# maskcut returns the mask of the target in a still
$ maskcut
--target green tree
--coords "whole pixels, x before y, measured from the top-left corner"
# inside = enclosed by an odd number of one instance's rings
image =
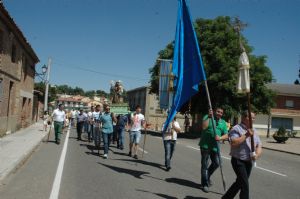
[[[239,36],[235,31],[230,17],[226,16],[221,16],[214,19],[197,19],[194,24],[199,43],[204,64],[213,107],[222,107],[225,111],[225,116],[236,116],[241,110],[246,109],[247,101],[245,94],[238,94],[236,89],[238,70],[238,62],[241,51],[239,45]],[[272,72],[266,65],[267,56],[256,56],[252,54],[253,48],[249,46],[246,38],[242,36],[242,40],[249,57],[251,67],[250,71],[251,87],[251,99],[252,109],[256,112],[269,113],[270,109],[274,104],[274,93],[266,87],[266,84],[272,82]],[[200,83],[199,88],[200,92],[191,99],[191,109],[192,113],[207,113],[208,105],[204,86]],[[151,93],[158,93],[159,83],[159,62],[156,62],[153,68],[149,70],[151,77],[150,84],[151,82]],[[162,59],[172,59],[173,55],[174,41],[166,46],[167,47],[158,53],[158,57]],[[187,111],[187,104],[182,107],[181,112]]]
[[[57,93],[60,94],[67,94],[72,95],[73,94],[73,90],[70,86],[66,85],[57,85],[56,90],[57,88]]]
[[[44,100],[45,88],[45,83],[43,82],[35,82],[34,87],[34,89],[40,91],[42,93],[43,93],[41,97],[43,98],[39,99],[39,100],[43,101]],[[56,98],[56,87],[54,87],[50,85],[49,86],[48,97],[48,101],[51,102],[55,100]]]
[[[83,96],[85,92],[84,91],[83,89],[79,87],[75,87],[73,90],[73,94],[76,95],[82,95]]]
[[[87,97],[92,98],[95,96],[96,92],[93,90],[89,90],[91,91],[86,91],[84,95]]]
[[[102,90],[97,90],[96,93],[99,97],[100,96],[107,97],[108,95],[109,94]]]

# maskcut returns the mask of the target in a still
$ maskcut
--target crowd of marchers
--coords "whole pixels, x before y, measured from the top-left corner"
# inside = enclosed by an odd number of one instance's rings
[[[236,175],[236,180],[221,198],[225,199],[233,199],[239,191],[240,198],[249,198],[249,179],[251,171],[255,161],[261,156],[262,150],[262,145],[259,137],[255,129],[251,128],[250,119],[255,121],[255,114],[251,112],[251,118],[248,111],[244,111],[241,116],[241,122],[231,128],[228,125],[222,118],[223,112],[223,108],[216,108],[215,111],[209,110],[207,115],[203,116],[201,138],[199,144],[201,155],[201,187],[204,192],[209,192],[209,187],[213,185],[211,178],[215,170],[219,168],[221,161],[219,142],[228,140],[230,144],[231,148],[230,154],[232,167]],[[50,117],[45,111],[44,120],[44,126],[46,131],[49,124],[53,123],[56,143],[60,144],[61,135],[64,128],[69,126],[77,129],[77,140],[82,140],[82,132],[87,133],[87,142],[94,142],[95,148],[99,150],[102,142],[103,144],[103,158],[107,159],[111,142],[116,143],[118,149],[124,150],[125,136],[125,132],[129,131],[129,145],[128,156],[138,159],[138,148],[141,138],[141,130],[147,128],[149,124],[146,123],[141,107],[138,104],[134,112],[122,115],[116,115],[110,112],[110,105],[104,105],[103,108],[99,105],[91,107],[90,111],[74,110],[67,112],[63,110],[63,105],[60,104],[53,112]],[[162,133],[165,155],[165,168],[167,172],[171,169],[171,160],[176,147],[177,134],[182,132],[180,126],[175,117],[169,125],[165,128],[163,127]],[[255,151],[251,152],[251,136],[254,143]]]

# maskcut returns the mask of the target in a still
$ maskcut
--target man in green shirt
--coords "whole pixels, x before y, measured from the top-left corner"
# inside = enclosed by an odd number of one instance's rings
[[[203,117],[202,128],[201,139],[199,143],[200,148],[201,152],[201,184],[205,193],[209,191],[208,187],[211,183],[210,178],[214,171],[219,167],[219,163],[218,150],[217,142],[224,140],[228,138],[228,131],[226,122],[222,119],[223,113],[223,108],[217,108],[214,115],[216,131],[216,137],[213,130],[213,123],[212,116],[213,112],[211,109],[208,114]],[[209,166],[208,164],[209,157],[211,159],[211,163]]]

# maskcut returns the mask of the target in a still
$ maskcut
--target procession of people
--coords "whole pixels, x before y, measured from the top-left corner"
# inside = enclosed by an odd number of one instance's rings
[[[233,199],[238,192],[240,192],[240,198],[249,198],[249,178],[253,165],[253,161],[257,160],[261,155],[262,151],[262,145],[259,137],[255,129],[250,128],[249,117],[253,122],[256,116],[252,112],[250,118],[248,111],[244,111],[241,115],[241,122],[228,130],[228,125],[223,118],[224,109],[218,107],[214,110],[208,110],[208,114],[203,117],[201,129],[201,137],[199,142],[200,152],[199,164],[201,162],[201,189],[208,194],[209,187],[213,185],[211,178],[213,174],[220,166],[221,160],[219,154],[221,149],[218,144],[221,142],[228,141],[230,145],[231,164],[236,176],[236,180],[225,193],[222,198],[227,199]],[[147,129],[147,124],[141,108],[138,104],[134,112],[126,114],[121,114],[117,115],[110,112],[110,107],[108,104],[102,105],[91,106],[90,111],[85,112],[81,108],[77,114],[75,110],[65,112],[62,104],[59,104],[57,109],[54,110],[51,117],[45,111],[44,119],[45,131],[49,121],[53,121],[55,136],[55,142],[60,145],[62,132],[67,120],[70,119],[70,127],[76,128],[77,136],[77,141],[86,141],[92,144],[99,152],[101,144],[103,147],[103,153],[102,158],[107,159],[110,145],[112,144],[113,132],[115,129],[117,137],[117,147],[120,151],[125,149],[125,132],[128,131],[128,140],[129,144],[128,151],[128,156],[138,159],[138,149],[142,134],[141,131]],[[184,128],[183,131],[175,117],[168,126],[165,131],[162,130],[162,135],[165,158],[165,171],[171,170],[171,160],[174,155],[177,137],[177,133],[186,133]],[[255,153],[251,152],[251,135],[254,139]],[[81,137],[84,132],[86,135],[86,140]],[[72,115],[72,111],[76,113]]]

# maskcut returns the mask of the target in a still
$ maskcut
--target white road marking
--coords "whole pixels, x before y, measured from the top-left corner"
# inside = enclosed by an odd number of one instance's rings
[[[153,138],[161,140],[164,138],[155,136]],[[176,144],[180,144],[182,143],[177,140],[176,141]]]
[[[280,176],[287,177],[287,175],[280,173],[267,169],[264,169],[266,168],[255,166],[257,167],[253,167],[264,171],[266,171]],[[185,146],[188,148],[193,149],[199,151],[201,150],[198,148],[193,147],[188,145]],[[221,157],[228,160],[232,160],[231,159],[230,157],[222,156]]]
[[[271,170],[266,169],[261,167],[256,166],[257,169],[260,169],[271,173],[279,175],[285,177],[287,177],[287,175],[276,172],[275,172]]]
[[[67,149],[68,142],[69,138],[70,131],[70,127],[69,127],[66,135],[64,144],[63,148],[59,162],[57,170],[53,184],[51,193],[49,199],[58,199],[59,195],[59,193],[61,181],[64,165]]]
[[[220,156],[223,158],[229,160],[231,160],[231,158],[224,156]]]
[[[138,148],[139,151],[143,151],[143,149],[139,147]],[[145,149],[144,152],[145,154],[149,154],[148,153]]]
[[[188,145],[185,147],[189,148],[200,151],[200,149],[198,148],[196,148]]]

